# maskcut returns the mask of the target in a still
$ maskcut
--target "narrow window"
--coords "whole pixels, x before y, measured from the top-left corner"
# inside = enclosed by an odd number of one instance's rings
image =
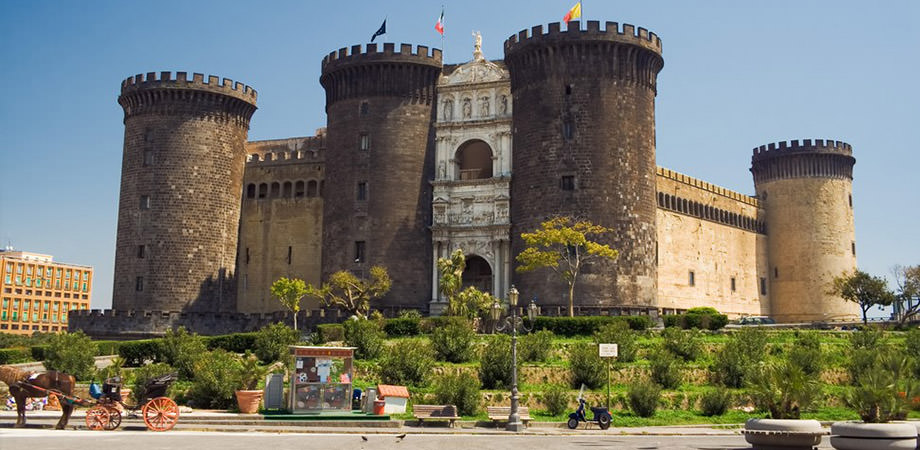
[[[688,284],[690,286],[695,286],[695,272],[693,271],[689,271]]]
[[[152,166],[154,162],[154,154],[152,150],[144,150],[143,155],[143,166],[147,167],[148,166]]]
[[[256,193],[256,189],[255,184],[249,184],[247,187],[247,198],[251,198],[249,199],[255,198]]]
[[[290,265],[292,261],[292,247],[290,246],[288,247],[287,258],[287,264]]]
[[[568,191],[571,191],[575,189],[574,176],[572,175],[563,175],[560,180],[560,189]]]
[[[135,288],[137,292],[139,292],[143,291],[144,285],[144,278],[140,276],[136,277],[136,284]]]
[[[359,145],[359,149],[364,151],[369,150],[370,145],[369,136],[367,133],[362,133],[360,134]]]
[[[299,198],[304,196],[304,182],[302,181],[297,181],[295,184],[295,191],[294,196]]]
[[[258,198],[263,199],[261,198],[265,198],[268,194],[268,186],[266,183],[262,183],[259,185],[258,192]]]
[[[732,292],[736,292],[736,279],[735,277],[731,277],[730,281],[731,289]]]
[[[149,210],[151,202],[150,201],[150,197],[147,195],[142,195],[140,198],[140,209],[145,210]]]
[[[572,91],[573,85],[569,84],[568,83],[565,87],[565,95],[568,96],[572,94]]]
[[[138,247],[137,258],[142,259],[144,259],[146,255],[146,246],[144,245],[139,245]]]
[[[283,191],[282,196],[286,198],[292,197],[292,183],[288,181],[283,184]]]
[[[361,263],[365,262],[365,241],[355,241],[355,263]]]
[[[850,194],[848,195],[849,207],[852,208],[853,204],[852,198],[852,194]]]
[[[270,194],[271,198],[276,198],[280,197],[281,193],[281,188],[280,183],[276,182],[272,182],[271,187]]]
[[[250,251],[249,247],[246,247],[245,252],[245,263],[248,264],[250,263]]]
[[[570,140],[573,138],[574,132],[574,124],[570,121],[565,121],[563,125],[563,136],[565,140]]]
[[[765,295],[767,294],[766,283],[766,278],[762,277],[760,279],[760,293],[761,295]]]
[[[774,269],[774,277],[775,279],[778,278],[778,267],[775,266]]]
[[[363,101],[360,105],[360,115],[365,116],[368,114],[369,110],[369,105],[367,101]]]
[[[855,242],[851,241],[851,251],[853,256],[857,255],[856,254],[856,251]]]
[[[307,197],[316,197],[317,195],[317,182],[314,180],[310,180],[307,184]]]
[[[359,201],[363,201],[367,199],[367,183],[365,182],[359,182],[357,186],[356,200],[357,199]]]

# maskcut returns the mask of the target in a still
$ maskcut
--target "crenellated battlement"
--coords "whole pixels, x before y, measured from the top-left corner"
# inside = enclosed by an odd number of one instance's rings
[[[240,82],[235,82],[230,79],[211,75],[206,78],[200,73],[193,73],[192,78],[188,78],[187,72],[176,72],[174,77],[172,72],[164,71],[160,72],[150,72],[129,77],[121,83],[121,96],[148,89],[185,89],[200,90],[222,94],[237,98],[255,106],[257,99],[257,91],[251,87]]]
[[[753,148],[752,162],[753,161],[799,153],[836,153],[846,155],[852,155],[852,146],[846,142],[829,139],[803,139],[799,140],[782,141],[777,143],[772,143]]]
[[[529,29],[525,29],[509,37],[504,43],[504,47],[506,55],[510,52],[529,45],[556,41],[589,40],[604,40],[637,45],[661,55],[662,45],[660,38],[653,32],[641,27],[637,27],[633,25],[607,21],[601,29],[601,21],[587,21],[585,30],[580,28],[581,21],[573,21],[568,23],[564,31],[559,22],[549,23],[545,33],[542,25],[535,26]]]
[[[413,45],[404,43],[399,45],[398,52],[394,43],[384,43],[382,51],[378,51],[378,44],[370,43],[363,48],[361,44],[342,48],[329,54],[323,59],[322,66],[323,73],[333,70],[342,66],[359,63],[384,61],[391,62],[402,62],[431,65],[442,67],[442,50],[421,45],[416,46],[413,52]]]

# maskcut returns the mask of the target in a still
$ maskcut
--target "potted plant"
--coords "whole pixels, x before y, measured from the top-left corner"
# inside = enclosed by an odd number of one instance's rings
[[[874,361],[852,371],[855,385],[845,398],[846,403],[857,411],[863,422],[837,422],[832,424],[830,442],[834,448],[842,450],[910,449],[917,448],[917,428],[911,423],[890,423],[892,420],[905,420],[911,399],[918,393],[918,385],[911,372],[910,362],[907,357],[890,350],[872,350],[876,354]]]
[[[802,368],[788,361],[761,363],[760,370],[755,372],[750,379],[752,401],[759,409],[768,411],[769,418],[756,418],[747,420],[743,431],[746,441],[755,448],[786,449],[797,449],[810,450],[819,444],[825,432],[817,420],[800,420],[801,411],[813,403],[820,394],[821,390],[818,380],[806,374]]]
[[[257,413],[262,399],[263,391],[258,388],[260,381],[265,378],[271,367],[261,365],[259,359],[253,354],[248,349],[243,357],[238,369],[237,378],[238,390],[235,392],[240,412],[244,414],[252,414]]]

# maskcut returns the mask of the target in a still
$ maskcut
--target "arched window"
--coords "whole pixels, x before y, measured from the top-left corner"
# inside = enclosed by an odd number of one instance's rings
[[[458,174],[459,180],[467,180],[491,178],[493,176],[492,165],[492,157],[493,153],[489,145],[481,140],[470,140],[461,145],[456,153],[456,160],[459,166]]]
[[[304,195],[304,182],[302,181],[297,181],[295,184],[295,192],[294,196],[297,197],[303,197]]]
[[[256,194],[256,188],[255,184],[250,183],[247,187],[247,198],[255,198]]]
[[[273,156],[272,153],[266,153],[264,156],[264,160],[267,161],[271,161],[273,160]]]
[[[270,195],[272,198],[276,198],[280,196],[281,190],[280,183],[274,181],[271,185],[271,193]]]
[[[307,184],[307,196],[310,197],[316,197],[317,195],[317,182],[314,180],[310,180]]]
[[[268,185],[265,183],[261,183],[259,186],[258,194],[258,198],[265,198],[268,194]]]
[[[283,197],[288,198],[292,196],[292,183],[288,181],[285,181],[283,185],[283,191],[282,195]]]

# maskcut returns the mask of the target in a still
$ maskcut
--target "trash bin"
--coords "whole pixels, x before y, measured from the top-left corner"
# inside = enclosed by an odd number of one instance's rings
[[[373,411],[374,415],[384,415],[385,406],[386,402],[383,400],[374,400],[374,407]]]

